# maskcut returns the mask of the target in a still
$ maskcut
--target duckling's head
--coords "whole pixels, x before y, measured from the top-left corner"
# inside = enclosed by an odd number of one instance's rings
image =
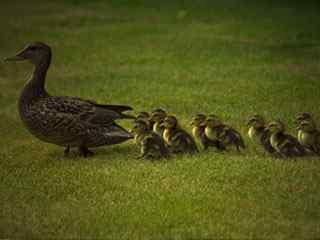
[[[164,120],[163,125],[166,129],[172,129],[177,127],[178,125],[178,121],[176,117],[172,115],[167,116]]]
[[[149,131],[149,127],[146,121],[141,119],[138,119],[134,121],[134,123],[133,127],[131,131],[132,133],[137,135],[145,133]]]
[[[198,127],[202,127],[206,125],[206,115],[202,114],[198,114],[194,116],[190,124],[191,126]]]
[[[298,123],[298,124],[303,121],[306,120],[312,120],[313,118],[312,114],[308,112],[300,112],[302,113],[298,113],[296,116],[296,123]]]
[[[262,127],[265,125],[265,121],[263,117],[260,115],[257,114],[255,115],[249,119],[249,121],[247,123],[248,126],[251,127],[257,128]]]
[[[50,61],[51,59],[51,48],[47,45],[41,42],[35,42],[28,45],[15,56],[14,57],[6,58],[5,61],[17,61],[30,60],[34,65],[38,65],[44,62],[45,61]]]
[[[155,122],[161,122],[165,119],[167,115],[165,111],[161,109],[154,109],[156,110],[152,111],[151,116],[151,120]]]
[[[138,114],[136,118],[137,119],[149,119],[150,117],[149,113],[147,112],[142,112],[138,113]]]
[[[270,129],[268,130],[272,133],[276,133],[285,131],[285,127],[284,123],[279,120],[275,120],[277,121],[273,121],[269,123],[267,129]]]
[[[217,126],[221,124],[222,123],[218,116],[216,115],[212,114],[208,116],[206,120],[206,124],[207,126],[212,128]]]
[[[305,121],[301,121],[297,129],[300,130],[307,132],[312,132],[316,130],[316,127],[313,121],[307,120],[303,120]]]

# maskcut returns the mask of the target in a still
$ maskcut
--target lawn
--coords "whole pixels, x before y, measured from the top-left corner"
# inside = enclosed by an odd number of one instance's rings
[[[299,111],[311,111],[320,121],[320,4],[316,1],[299,1],[197,0],[172,1],[140,0],[86,1],[77,0],[59,1],[4,1],[0,3],[0,58],[11,56],[31,41],[38,40],[48,43],[53,48],[53,61],[47,77],[47,89],[51,94],[79,96],[105,103],[133,105],[135,112],[161,107],[177,115],[182,125],[190,131],[189,121],[193,115],[200,112],[217,114],[244,134],[248,149],[242,153],[232,152],[220,154],[213,151],[202,152],[194,156],[179,156],[166,161],[136,160],[139,151],[132,141],[117,146],[96,148],[94,157],[82,159],[75,153],[65,158],[62,148],[41,142],[29,134],[20,121],[17,109],[17,98],[32,69],[31,63],[0,63],[0,134],[0,207],[0,239],[47,239],[258,239],[311,239],[320,237],[320,160],[315,157],[287,160],[270,157],[246,138],[246,119],[257,112],[269,119],[281,119],[287,124],[289,133],[296,134],[294,116]],[[122,125],[129,128],[132,123],[123,120]]]

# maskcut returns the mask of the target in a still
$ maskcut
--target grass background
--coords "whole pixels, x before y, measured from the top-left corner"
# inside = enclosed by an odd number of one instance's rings
[[[2,1],[0,11],[0,57],[11,56],[30,41],[41,40],[53,47],[53,62],[48,74],[47,88],[51,94],[79,96],[107,103],[132,105],[137,112],[161,107],[178,116],[185,128],[193,114],[200,112],[217,114],[245,134],[245,122],[250,115],[260,113],[271,119],[280,118],[288,124],[289,132],[295,134],[294,115],[300,111],[311,111],[319,118],[320,82],[320,5],[318,1],[288,1],[210,0],[150,1],[139,0],[89,1],[76,0],[60,1]],[[289,239],[316,238],[320,236],[320,161],[316,157],[289,161],[270,158],[245,139],[250,148],[244,153],[217,154],[213,152],[201,153],[196,156],[182,156],[163,162],[152,162],[133,159],[139,152],[132,142],[110,147],[96,149],[96,155],[89,159],[78,158],[75,154],[68,158],[64,157],[61,148],[38,141],[23,128],[17,113],[17,100],[23,85],[31,71],[30,63],[8,64],[0,63],[0,134],[0,190],[0,238],[28,238],[145,239],[205,239],[256,238]],[[123,122],[123,126],[130,127],[130,122]]]

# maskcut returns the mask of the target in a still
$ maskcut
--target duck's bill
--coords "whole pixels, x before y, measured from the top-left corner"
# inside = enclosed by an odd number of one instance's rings
[[[9,57],[4,59],[4,61],[8,62],[11,61],[22,61],[26,59],[18,55],[17,56]]]

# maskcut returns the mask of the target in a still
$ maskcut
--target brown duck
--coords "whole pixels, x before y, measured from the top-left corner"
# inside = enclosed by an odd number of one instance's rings
[[[84,100],[76,97],[60,96],[52,96],[45,90],[45,84],[46,74],[51,62],[51,49],[48,45],[38,42],[30,44],[15,56],[4,60],[11,61],[30,60],[35,66],[31,79],[26,84],[21,93],[19,100],[19,110],[20,116],[26,128],[36,137],[43,141],[66,147],[65,153],[68,154],[70,148],[77,147],[81,156],[85,157],[93,154],[88,148],[120,143],[132,138],[131,134],[123,128],[116,124],[114,120],[121,119],[132,118],[133,117],[122,113],[132,109],[131,107],[118,105],[102,105],[89,100]]]

